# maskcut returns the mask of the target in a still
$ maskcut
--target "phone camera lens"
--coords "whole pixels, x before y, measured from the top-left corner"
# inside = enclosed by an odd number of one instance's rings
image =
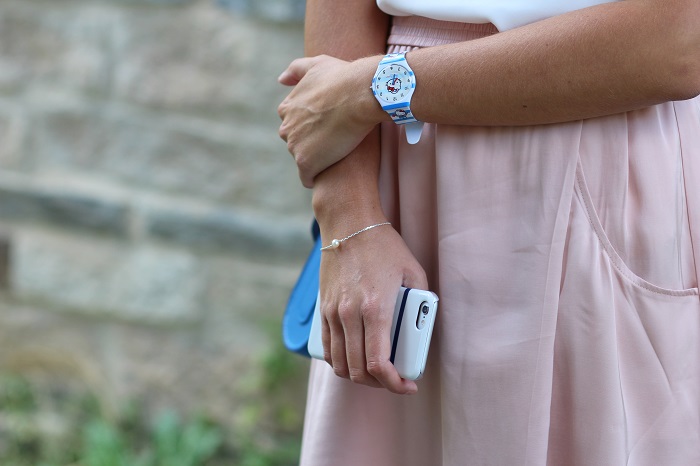
[[[423,305],[421,310],[423,314],[423,315],[427,315],[429,311],[429,306],[425,305]]]

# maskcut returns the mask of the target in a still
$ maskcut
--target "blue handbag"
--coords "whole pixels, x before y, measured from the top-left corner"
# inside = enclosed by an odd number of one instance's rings
[[[307,348],[315,306],[319,290],[319,272],[321,256],[321,244],[320,229],[318,223],[314,220],[311,230],[314,244],[298,279],[290,295],[285,311],[282,323],[282,335],[284,343],[288,350],[310,358]]]

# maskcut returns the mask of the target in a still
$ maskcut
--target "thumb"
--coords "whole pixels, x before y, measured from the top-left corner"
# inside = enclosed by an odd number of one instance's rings
[[[278,77],[278,82],[284,85],[293,86],[297,84],[316,63],[316,57],[306,57],[304,58],[300,58],[292,61],[285,71]]]

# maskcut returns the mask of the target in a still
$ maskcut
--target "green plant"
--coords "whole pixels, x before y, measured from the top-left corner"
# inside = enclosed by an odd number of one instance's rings
[[[3,412],[24,413],[34,410],[36,406],[35,400],[29,382],[25,379],[16,375],[10,374],[4,374],[0,376],[0,408]]]
[[[84,429],[84,439],[83,452],[81,461],[86,466],[129,466],[133,464],[131,456],[126,450],[125,443],[120,432],[114,427],[101,419],[96,419],[87,424]]]
[[[308,368],[308,361],[286,349],[279,337],[279,322],[275,320],[267,321],[261,319],[260,326],[268,331],[270,339],[273,343],[263,355],[260,361],[262,370],[254,384],[255,390],[247,404],[242,410],[245,414],[245,424],[234,433],[236,446],[236,466],[293,466],[298,464],[303,410],[299,404],[299,394],[305,391],[305,381]],[[274,441],[269,437],[257,437],[256,430],[273,434]]]
[[[222,450],[223,438],[222,429],[201,419],[181,421],[172,410],[161,413],[149,427],[140,416],[136,405],[126,406],[117,416],[116,420],[106,420],[92,394],[79,391],[72,392],[50,389],[33,383],[28,379],[14,374],[0,374],[0,465],[5,466],[201,466],[217,459],[223,460],[222,466],[233,464],[224,458],[230,454]],[[59,433],[46,430],[47,419],[54,426],[57,421],[62,428]]]
[[[235,430],[225,433],[223,428],[200,418],[181,419],[172,411],[163,412],[150,422],[137,402],[123,405],[118,412],[106,415],[95,394],[70,378],[41,375],[37,378],[0,373],[0,466],[293,466],[298,464],[302,415],[299,400],[303,395],[307,362],[286,350],[277,337],[278,325],[273,325],[271,331],[277,344],[271,346],[259,362],[261,370],[252,374],[243,393],[241,411],[247,414]]]
[[[181,425],[177,415],[173,412],[167,412],[157,419],[154,435],[154,441],[156,448],[156,456],[158,460],[157,466],[196,466],[212,457],[222,442],[222,435],[220,431],[200,420]]]
[[[82,460],[83,466],[199,466],[213,457],[222,442],[222,435],[218,429],[199,420],[182,424],[175,413],[168,411],[158,417],[150,434],[150,438],[146,445],[139,447],[138,440],[125,431],[101,419],[93,421],[85,427]]]
[[[298,464],[300,449],[300,444],[298,438],[292,437],[281,443],[273,449],[262,449],[253,444],[248,444],[242,447],[239,456],[239,462],[235,463],[239,466],[293,466]]]

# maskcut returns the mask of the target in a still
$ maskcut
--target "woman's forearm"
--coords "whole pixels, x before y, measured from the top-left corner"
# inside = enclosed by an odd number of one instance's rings
[[[667,101],[688,99],[700,93],[700,4],[699,0],[626,0],[579,10],[481,39],[409,52],[407,60],[416,73],[417,85],[411,108],[419,120],[436,123],[471,125],[527,125],[563,122],[623,112]],[[380,57],[372,57],[358,62],[358,71],[368,83]],[[369,100],[365,94],[363,113],[386,119],[381,113],[369,109]]]
[[[338,376],[372,387],[382,387],[399,394],[416,393],[416,382],[402,379],[390,360],[391,348],[389,337],[396,294],[400,286],[427,289],[425,274],[396,231],[386,226],[363,232],[348,245],[323,253],[319,271],[320,309],[321,331],[325,360]],[[378,183],[380,135],[378,127],[370,128],[360,133],[356,143],[341,152],[348,155],[316,176],[314,188],[314,208],[325,244],[333,238],[343,238],[366,227],[384,222],[385,218],[379,202]],[[373,0],[308,0],[306,40],[308,54],[321,53],[347,59],[384,52],[389,18],[379,11]],[[307,135],[320,141],[320,150],[327,152],[340,145],[335,135],[324,136],[316,124],[310,124]],[[293,84],[294,80],[287,76],[282,82]],[[281,104],[281,117],[286,114],[285,106]],[[282,124],[281,133],[287,132]]]
[[[339,235],[382,217],[377,186],[379,163],[379,133],[375,129],[351,154],[316,177],[314,188],[314,209],[319,222],[333,235]],[[354,0],[341,2],[326,0],[308,0],[305,27],[305,53],[310,56],[324,54],[347,60],[383,53],[388,32],[389,18],[378,9],[373,0]]]
[[[389,24],[389,16],[380,11],[373,0],[348,0],[341,2],[330,0],[307,0],[304,37],[305,47],[305,55],[310,56],[325,54],[345,60],[352,60],[374,54],[381,53],[385,50]]]
[[[411,51],[407,58],[416,75],[416,87],[411,106],[416,118],[429,123],[488,126],[536,125],[579,120],[629,111],[664,102],[690,98],[700,94],[700,0],[624,0],[574,11],[481,39]],[[313,187],[316,176],[347,156],[376,124],[390,118],[373,98],[369,85],[382,55],[378,54],[350,62],[324,57],[295,60],[282,75],[281,81],[298,85],[277,110],[283,121],[279,131],[296,160],[302,184]]]

